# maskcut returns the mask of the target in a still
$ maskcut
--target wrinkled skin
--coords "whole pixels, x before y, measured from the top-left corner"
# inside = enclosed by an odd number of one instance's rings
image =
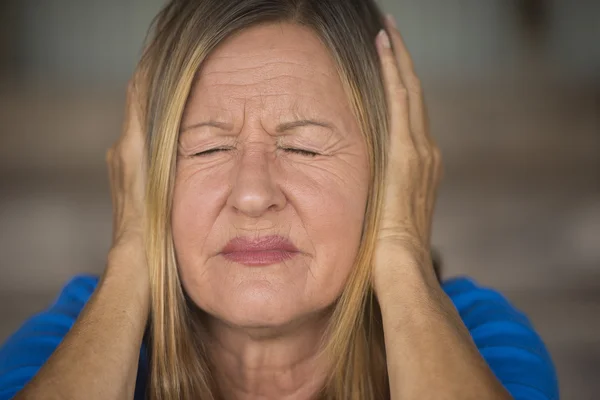
[[[174,242],[180,275],[186,292],[196,304],[209,314],[208,327],[214,341],[210,349],[214,376],[226,398],[310,399],[322,386],[327,375],[327,363],[318,358],[318,345],[327,319],[324,311],[340,293],[351,269],[358,248],[367,197],[368,163],[364,143],[328,51],[311,31],[293,24],[270,24],[244,30],[220,45],[204,64],[193,87],[183,117],[179,141],[172,221]],[[417,315],[426,315],[415,306],[432,304],[425,290],[410,291],[434,279],[428,252],[435,193],[441,173],[440,153],[429,135],[420,86],[398,32],[390,25],[395,52],[390,51],[389,38],[379,35],[377,42],[382,62],[390,113],[390,151],[382,228],[379,232],[374,267],[374,285],[384,312],[384,331],[392,331],[411,309],[397,304],[414,304]],[[144,258],[140,251],[144,210],[141,189],[145,185],[143,141],[136,107],[130,106],[123,136],[107,154],[111,178],[115,221],[113,253],[122,255],[111,270],[116,275],[124,260],[140,260],[132,264],[145,269]],[[241,236],[255,238],[275,234],[288,238],[301,252],[285,262],[258,268],[244,266],[224,259],[220,252],[230,239]],[[394,392],[429,386],[420,381],[431,373],[402,364],[405,352],[417,347],[414,343],[404,347],[407,338],[422,338],[427,332],[406,329],[406,335],[386,335],[391,387]],[[132,83],[129,104],[136,105],[146,89]],[[314,123],[282,130],[280,124],[310,120]],[[142,298],[147,298],[148,286],[140,279]],[[432,359],[443,359],[449,352],[444,347]],[[407,377],[415,385],[395,385]],[[439,365],[436,360],[423,365]]]
[[[172,219],[175,248],[182,281],[187,293],[197,305],[220,321],[243,328],[284,329],[314,315],[333,303],[342,290],[352,266],[359,244],[367,196],[368,180],[368,162],[364,141],[328,51],[312,31],[296,25],[273,24],[250,28],[228,39],[215,50],[204,64],[193,87],[184,113],[180,135]],[[260,237],[274,234],[287,237],[302,253],[282,263],[261,267],[250,267],[226,260],[219,253],[229,240],[238,236]],[[310,120],[325,122],[331,127],[308,125],[280,131],[279,124]],[[213,120],[226,126],[196,126]]]

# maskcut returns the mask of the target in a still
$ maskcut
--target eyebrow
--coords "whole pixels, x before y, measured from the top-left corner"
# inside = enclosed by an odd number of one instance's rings
[[[311,126],[317,126],[326,128],[334,131],[334,128],[332,124],[325,121],[308,119],[300,120],[282,123],[277,126],[276,131],[277,133],[281,133],[290,130],[300,127]],[[182,129],[181,132],[208,126],[209,127],[213,127],[228,131],[234,130],[232,124],[225,123],[211,120],[194,124],[193,124]]]
[[[232,124],[229,124],[217,121],[211,120],[203,122],[202,122],[190,125],[181,129],[181,133],[182,133],[189,130],[195,129],[206,126],[219,128],[224,130],[231,131],[233,128]]]
[[[289,130],[300,127],[311,126],[317,126],[327,128],[331,130],[335,130],[334,129],[333,125],[325,121],[313,120],[307,119],[303,119],[305,120],[301,120],[283,123],[278,125],[275,131],[279,133]]]

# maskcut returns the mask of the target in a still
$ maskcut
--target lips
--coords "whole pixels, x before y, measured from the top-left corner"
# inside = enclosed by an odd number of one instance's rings
[[[221,255],[228,260],[241,264],[249,266],[264,266],[283,262],[292,258],[301,252],[286,238],[281,236],[273,235],[259,238],[253,238],[237,237],[228,242],[221,252]]]

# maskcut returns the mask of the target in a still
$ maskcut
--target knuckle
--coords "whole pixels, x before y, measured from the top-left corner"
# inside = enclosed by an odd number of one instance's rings
[[[139,83],[135,76],[130,79],[127,85],[126,96],[126,105],[128,110],[137,107],[139,102]]]
[[[404,162],[408,168],[412,168],[420,165],[421,161],[418,152],[413,149],[411,151],[407,151],[404,156],[403,158]]]
[[[393,56],[388,54],[383,56],[382,61],[383,73],[387,80],[394,79],[394,78],[389,76],[397,73],[397,68]]]
[[[408,98],[408,92],[407,88],[403,85],[402,84],[398,84],[394,86],[393,91],[394,94],[397,99],[401,101],[406,101]]]
[[[132,80],[130,80],[127,85],[126,93],[126,97],[127,105],[129,105],[131,103],[135,96],[135,82]]]
[[[421,93],[422,91],[422,87],[421,80],[415,75],[410,75],[410,76],[406,78],[406,82],[405,83],[409,91],[413,93]]]
[[[437,162],[441,162],[442,158],[442,154],[440,149],[436,146],[434,146],[432,152],[433,157]]]
[[[397,66],[396,68],[397,63],[396,59],[392,51],[387,51],[383,53],[383,63],[385,64],[386,68],[388,68],[392,70],[397,70]]]
[[[118,153],[116,149],[113,147],[108,150],[105,155],[105,159],[106,163],[111,165],[115,163],[116,161],[116,153]]]
[[[136,91],[137,83],[137,74],[134,74],[134,75],[130,77],[128,82],[127,85],[127,92],[129,93],[133,93]]]
[[[123,144],[123,136],[121,136],[115,143],[111,149],[112,156],[114,157],[118,155],[122,150]]]
[[[419,152],[421,159],[425,162],[430,163],[434,160],[434,156],[429,146],[424,145],[420,147],[420,151]]]

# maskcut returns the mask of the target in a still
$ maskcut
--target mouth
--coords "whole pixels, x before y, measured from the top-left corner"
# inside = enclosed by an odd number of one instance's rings
[[[258,238],[252,238],[238,237],[230,240],[220,253],[224,258],[230,261],[249,266],[265,266],[280,263],[292,258],[301,253],[289,239],[275,235]]]

